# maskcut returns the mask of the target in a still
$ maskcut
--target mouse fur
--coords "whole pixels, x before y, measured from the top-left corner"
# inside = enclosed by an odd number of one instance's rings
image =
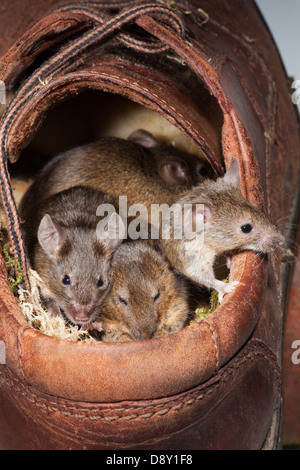
[[[140,340],[163,336],[179,331],[187,322],[189,310],[188,299],[188,293],[185,281],[179,278],[161,253],[151,247],[144,241],[123,242],[114,253],[111,266],[111,288],[101,307],[101,314],[97,320],[101,322],[103,330],[102,341],[123,341]]]

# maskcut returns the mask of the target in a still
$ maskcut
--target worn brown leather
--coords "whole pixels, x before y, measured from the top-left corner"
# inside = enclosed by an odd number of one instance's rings
[[[281,376],[281,347],[284,310],[280,250],[267,261],[251,252],[235,255],[229,277],[241,283],[207,319],[168,337],[125,343],[74,343],[45,336],[27,324],[10,289],[3,260],[1,261],[0,338],[6,345],[6,364],[0,365],[0,448],[7,449],[246,449],[277,448],[280,444]],[[254,3],[191,0],[152,4],[168,6],[184,25],[184,34],[151,15],[140,16],[136,21],[139,27],[170,47],[169,51],[150,55],[125,46],[118,41],[117,32],[97,45],[76,67],[37,88],[29,106],[21,108],[15,116],[7,137],[6,150],[11,163],[16,161],[53,105],[64,98],[88,88],[120,94],[159,113],[176,126],[201,148],[217,173],[221,174],[233,155],[240,161],[243,194],[267,212],[273,221],[295,221],[295,206],[299,169],[299,142],[298,125],[287,78],[275,45]],[[66,3],[59,1],[5,1],[0,19],[0,29],[4,32],[1,47],[0,78],[9,86],[21,86],[20,74],[33,74],[37,58],[58,42],[69,44],[69,36],[86,32],[92,25],[83,14],[69,12],[48,14],[52,7]],[[119,2],[122,11],[147,3],[142,1]],[[17,14],[10,19],[12,3]]]

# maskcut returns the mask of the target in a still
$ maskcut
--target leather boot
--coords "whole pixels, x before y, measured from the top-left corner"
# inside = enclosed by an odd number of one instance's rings
[[[297,221],[299,158],[298,122],[287,77],[274,42],[254,2],[190,0],[148,2],[124,0],[103,2],[85,2],[2,0],[0,17],[1,39],[0,77],[12,97],[1,120],[1,198],[10,237],[12,254],[22,268],[25,286],[29,287],[27,273],[28,264],[8,168],[17,162],[43,122],[49,119],[54,106],[78,94],[93,90],[101,95],[125,99],[159,115],[182,133],[192,145],[201,150],[218,176],[223,174],[233,155],[240,161],[242,194],[269,214],[273,222],[284,221],[283,229],[289,237],[288,227]],[[178,333],[161,338],[125,343],[101,343],[72,342],[47,336],[28,325],[11,290],[4,261],[1,257],[0,337],[6,358],[0,366],[0,448],[5,449],[273,449],[280,448],[282,387],[282,340],[285,309],[288,292],[289,266],[282,262],[282,252],[278,250],[266,261],[251,251],[233,256],[229,280],[239,280],[240,284],[205,321],[188,326]]]

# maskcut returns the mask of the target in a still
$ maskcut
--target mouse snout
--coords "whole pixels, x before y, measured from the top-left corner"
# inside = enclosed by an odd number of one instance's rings
[[[154,331],[152,330],[149,331],[145,330],[136,330],[133,332],[133,336],[135,340],[144,340],[152,338],[154,335]]]
[[[137,331],[134,332],[134,338],[137,340],[144,340],[152,338],[154,336],[155,330],[152,328],[148,329],[141,329]]]
[[[267,253],[271,252],[275,250],[277,246],[279,246],[283,244],[284,239],[283,235],[278,232],[274,233],[267,233],[263,234],[260,240],[260,245],[263,252]]]
[[[150,321],[142,321],[138,323],[140,324],[134,325],[132,327],[132,333],[135,340],[145,340],[153,337],[156,329],[152,319],[148,320]]]
[[[69,305],[69,309],[72,316],[76,322],[85,322],[89,320],[93,312],[95,307],[95,303],[92,301],[88,303],[84,304],[81,303],[74,299],[70,301]]]

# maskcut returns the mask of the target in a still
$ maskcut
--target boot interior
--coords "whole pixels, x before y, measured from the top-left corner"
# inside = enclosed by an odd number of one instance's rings
[[[13,190],[17,204],[38,173],[48,161],[60,153],[75,147],[95,141],[102,137],[114,136],[125,139],[136,129],[144,129],[151,133],[158,140],[205,161],[205,154],[188,137],[161,115],[122,96],[97,90],[87,90],[57,104],[49,111],[45,120],[28,145],[21,153],[17,162],[9,166]],[[200,321],[195,313],[196,309],[211,309],[211,293],[201,286],[189,281],[189,308],[190,312],[189,321]],[[218,106],[205,89],[203,93],[202,104],[207,106],[207,113],[211,118],[221,142],[222,122],[222,115]],[[225,279],[228,275],[225,257],[221,257],[217,260],[215,268],[216,274],[219,279]]]

